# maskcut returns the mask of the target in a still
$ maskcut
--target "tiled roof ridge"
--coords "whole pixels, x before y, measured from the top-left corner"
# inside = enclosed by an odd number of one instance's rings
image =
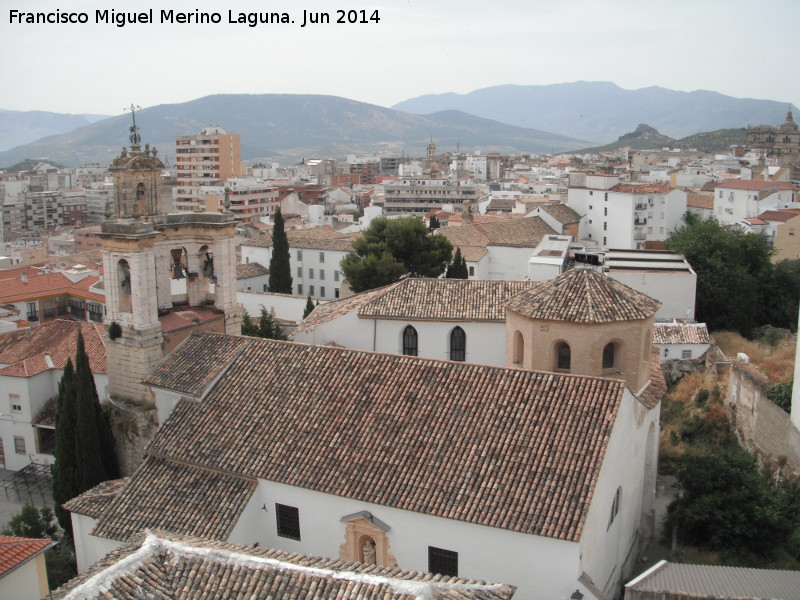
[[[119,580],[130,577],[135,581],[134,574],[154,560],[160,563],[178,564],[182,561],[221,564],[252,571],[284,573],[295,572],[302,576],[347,581],[354,585],[385,586],[390,588],[395,598],[411,596],[418,600],[430,600],[437,597],[436,591],[455,590],[460,598],[472,598],[471,592],[488,592],[473,597],[488,598],[510,598],[516,588],[510,585],[377,566],[241,545],[149,529],[144,529],[126,546],[111,552],[105,559],[91,568],[77,584],[69,584],[56,592],[60,600],[88,600],[106,594]],[[295,592],[284,586],[291,585],[288,581],[282,588],[287,597],[311,598],[312,590]],[[192,591],[203,591],[196,588],[199,578],[193,578],[186,583]],[[157,572],[161,571],[158,565],[154,565]],[[230,585],[239,586],[232,580]]]
[[[252,482],[257,483],[257,478],[243,473],[234,473],[228,470],[222,469],[203,463],[182,459],[166,454],[153,451],[147,450],[145,455],[164,462],[183,466],[217,475],[228,477],[234,476],[234,477]]]

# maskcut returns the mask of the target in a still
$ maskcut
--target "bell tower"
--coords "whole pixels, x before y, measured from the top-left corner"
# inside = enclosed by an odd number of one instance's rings
[[[130,108],[133,123],[130,129],[129,139],[131,143],[130,149],[123,148],[120,155],[114,159],[109,168],[114,178],[114,200],[113,211],[107,213],[107,218],[112,215],[119,218],[147,216],[159,214],[159,189],[161,174],[165,166],[157,156],[158,152],[155,147],[151,150],[149,144],[145,144],[145,150],[141,149],[141,137],[135,119],[135,111],[140,108],[132,104]]]

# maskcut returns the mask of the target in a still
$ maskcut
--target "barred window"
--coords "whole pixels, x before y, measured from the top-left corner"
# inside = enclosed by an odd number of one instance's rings
[[[428,572],[447,576],[458,577],[458,553],[453,551],[429,546],[428,549],[429,557]]]
[[[283,537],[297,540],[301,539],[300,535],[299,514],[298,508],[284,505],[276,503],[277,535]]]

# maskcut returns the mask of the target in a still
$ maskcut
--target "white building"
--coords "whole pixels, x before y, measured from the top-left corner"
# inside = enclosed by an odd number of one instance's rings
[[[797,204],[797,188],[789,183],[766,181],[744,180],[729,180],[718,184],[715,188],[714,199],[714,215],[721,224],[730,225],[738,225],[743,219],[756,218],[764,211],[785,208],[800,208],[800,204]]]
[[[681,224],[681,219],[687,209],[687,193],[664,183],[619,183],[617,176],[580,174],[571,174],[568,195],[568,205],[582,216],[579,232],[580,240],[591,241],[603,247],[638,249],[646,247],[647,242],[666,240],[670,232]]]
[[[103,398],[107,384],[106,350],[103,338],[104,330],[101,324],[56,320],[31,328],[0,334],[0,438],[0,457],[4,464],[3,468],[16,471],[32,463],[47,465],[54,463],[55,425],[55,398],[67,359],[75,356],[78,330],[82,333],[98,393]]]
[[[394,213],[409,214],[424,214],[434,210],[441,210],[443,205],[453,205],[456,211],[460,211],[465,203],[477,204],[480,199],[478,186],[471,180],[459,180],[424,178],[405,178],[400,180],[384,182],[384,210],[387,215]]]
[[[653,343],[659,350],[659,354],[662,362],[679,359],[684,360],[702,358],[708,350],[712,342],[705,323],[689,323],[673,322],[671,323],[656,323],[653,332]]]
[[[297,295],[331,299],[340,298],[342,279],[339,264],[346,254],[352,251],[352,242],[358,234],[340,234],[329,228],[312,228],[308,229],[287,231],[290,251],[290,265],[294,291]],[[272,252],[272,244],[271,235],[266,237],[245,242],[241,247],[242,263],[256,262],[269,266]]]

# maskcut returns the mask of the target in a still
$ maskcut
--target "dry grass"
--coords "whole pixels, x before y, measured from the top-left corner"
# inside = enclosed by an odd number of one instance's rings
[[[773,383],[785,382],[793,376],[795,352],[795,342],[787,339],[782,340],[773,347],[764,342],[748,340],[735,332],[723,331],[714,333],[713,337],[717,344],[727,357],[736,357],[738,353],[745,353],[750,359],[752,365]]]

